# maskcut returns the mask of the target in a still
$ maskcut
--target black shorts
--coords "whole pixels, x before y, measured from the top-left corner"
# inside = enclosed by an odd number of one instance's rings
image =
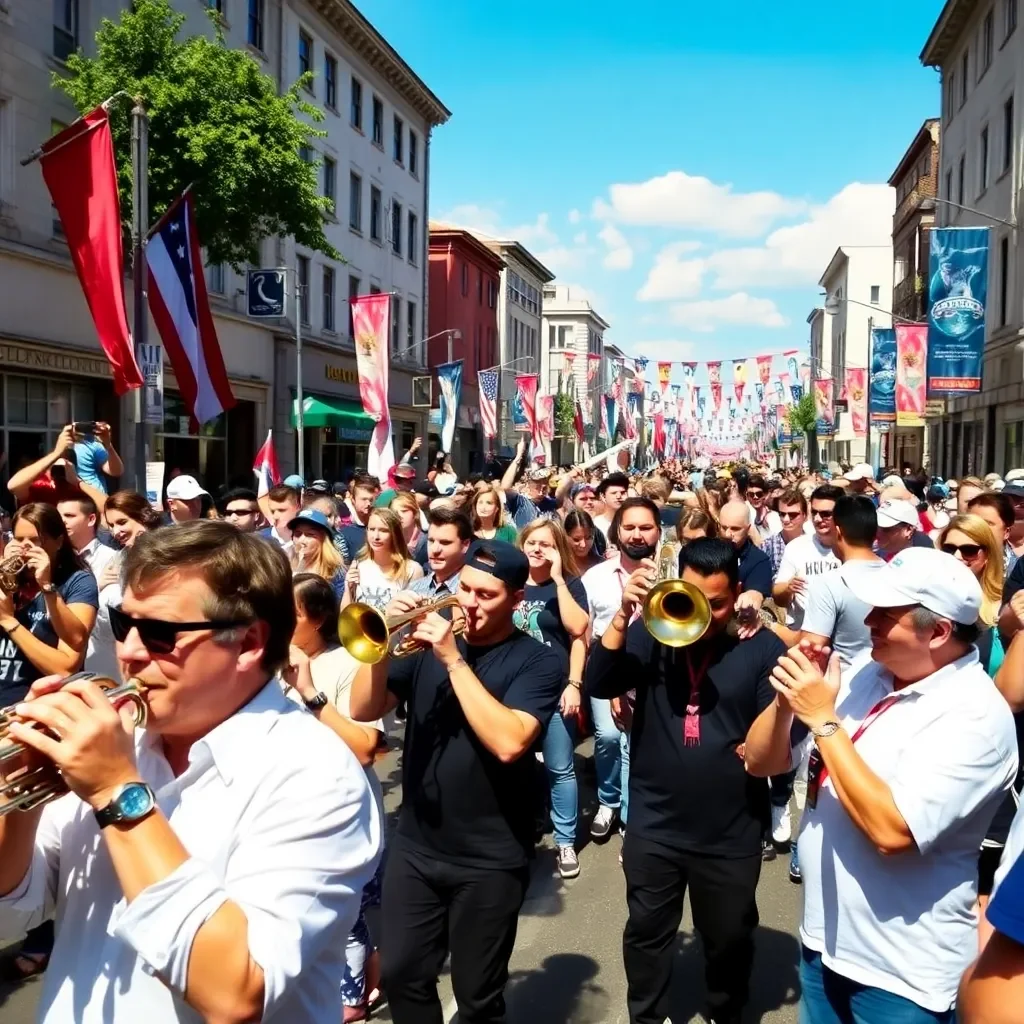
[[[978,896],[990,896],[994,885],[994,877],[1000,862],[1004,847],[983,847],[980,852],[978,862]]]

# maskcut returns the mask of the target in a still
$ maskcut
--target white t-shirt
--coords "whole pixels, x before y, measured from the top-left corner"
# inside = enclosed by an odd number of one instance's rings
[[[359,568],[359,581],[355,593],[355,601],[369,604],[379,610],[383,610],[390,601],[400,592],[408,587],[409,582],[422,576],[422,570],[415,561],[409,560],[400,572],[394,577],[387,576],[378,564],[371,559],[363,559],[357,563]]]
[[[832,550],[821,543],[816,534],[812,533],[795,539],[786,545],[775,582],[780,583],[785,582],[797,576],[802,576],[809,585],[813,578],[835,570],[842,564],[839,559]],[[792,629],[801,629],[806,605],[806,592],[794,596],[786,610],[787,618],[786,624]]]
[[[961,975],[977,955],[977,924],[973,909],[977,896],[977,856],[992,817],[1017,774],[1017,744],[1012,713],[971,649],[966,656],[899,692],[892,706],[874,719],[856,742],[856,752],[887,786],[917,848],[897,855],[883,855],[855,824],[842,805],[828,777],[821,786],[815,808],[805,808],[798,844],[805,907],[799,937],[807,947],[821,954],[825,967],[852,981],[894,993],[938,1014],[954,1004]],[[844,674],[835,710],[844,729],[851,737],[878,701],[892,694],[892,675],[865,654]]]

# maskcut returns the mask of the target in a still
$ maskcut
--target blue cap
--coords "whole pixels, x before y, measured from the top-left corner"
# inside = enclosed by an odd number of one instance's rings
[[[299,474],[293,474],[286,477],[283,482],[286,486],[302,490],[304,487],[304,480]]]
[[[293,530],[299,525],[304,523],[308,525],[312,525],[324,530],[329,537],[333,538],[335,532],[324,513],[316,509],[310,508],[301,510],[287,525],[289,531]]]

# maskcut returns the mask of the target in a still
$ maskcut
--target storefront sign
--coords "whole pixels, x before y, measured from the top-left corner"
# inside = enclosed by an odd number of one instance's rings
[[[157,344],[136,345],[137,357],[144,381],[143,397],[144,409],[143,414],[145,423],[162,427],[164,422],[162,345]]]
[[[146,485],[147,499],[153,507],[159,510],[162,509],[162,502],[165,462],[146,462]]]
[[[325,378],[329,380],[352,384],[359,384],[359,379],[358,372],[353,369],[325,364]]]
[[[75,353],[66,353],[9,343],[0,342],[0,366],[17,369],[32,370],[98,377],[111,378],[112,374],[110,366],[106,359],[101,357]]]
[[[945,415],[946,407],[945,399],[934,399],[932,400],[927,400],[925,404],[925,412],[924,414],[926,418],[940,418]]]

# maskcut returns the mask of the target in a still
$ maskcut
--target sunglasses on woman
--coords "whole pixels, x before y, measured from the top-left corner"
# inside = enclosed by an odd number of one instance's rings
[[[959,545],[948,543],[942,545],[941,549],[944,553],[955,556],[958,551],[965,560],[972,560],[977,557],[982,550],[982,546],[977,544],[965,544]]]
[[[112,633],[116,642],[124,642],[133,629],[137,630],[142,644],[151,654],[164,655],[171,653],[175,648],[179,633],[207,630],[218,631],[231,629],[251,625],[246,621],[210,620],[199,622],[182,622],[143,618],[136,618],[124,613],[120,607],[110,606],[109,611],[109,619]]]

